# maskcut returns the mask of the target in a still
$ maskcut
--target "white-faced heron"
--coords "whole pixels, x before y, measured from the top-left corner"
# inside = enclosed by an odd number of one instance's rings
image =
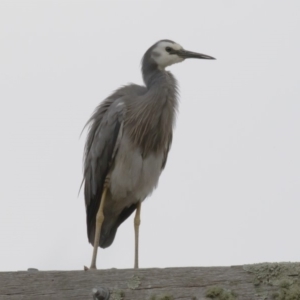
[[[84,164],[84,189],[88,240],[94,247],[90,269],[96,269],[97,247],[105,248],[111,245],[115,237],[118,227],[135,211],[134,225],[135,233],[135,252],[134,267],[138,269],[138,246],[141,204],[145,199],[154,190],[158,183],[159,177],[166,164],[168,154],[172,140],[172,134],[178,102],[177,84],[173,75],[164,69],[175,63],[181,62],[188,58],[210,59],[214,57],[185,50],[178,44],[169,40],[161,40],[148,49],[142,58],[142,73],[145,86],[132,84],[119,88],[99,105],[87,123],[89,130],[85,147]]]

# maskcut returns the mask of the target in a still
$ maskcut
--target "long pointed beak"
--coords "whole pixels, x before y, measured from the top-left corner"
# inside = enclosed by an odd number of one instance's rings
[[[188,58],[206,59],[216,60],[214,59],[216,58],[207,55],[198,53],[185,50],[178,50],[176,54],[181,57],[185,59]]]

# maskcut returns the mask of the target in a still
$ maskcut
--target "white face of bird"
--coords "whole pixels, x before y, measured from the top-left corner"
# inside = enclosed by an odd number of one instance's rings
[[[216,59],[212,57],[207,55],[194,52],[190,51],[184,50],[182,46],[174,42],[167,40],[162,40],[157,43],[154,47],[151,53],[152,58],[157,64],[160,69],[164,69],[164,68],[176,63],[182,62],[184,60],[188,58],[205,59]]]
[[[160,41],[153,50],[152,53],[152,59],[156,62],[159,67],[159,68],[164,69],[164,68],[176,63],[183,62],[184,58],[177,55],[176,51],[178,51],[183,50],[182,46],[179,45],[179,44],[166,41]]]

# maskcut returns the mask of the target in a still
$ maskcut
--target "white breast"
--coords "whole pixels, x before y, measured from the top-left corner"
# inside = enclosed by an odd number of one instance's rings
[[[155,153],[150,154],[145,158],[143,158],[139,149],[133,146],[124,132],[115,160],[114,167],[111,174],[110,181],[110,189],[112,197],[112,201],[115,201],[117,206],[121,205],[123,208],[139,201],[143,201],[155,188],[157,186],[161,170],[163,158],[163,153],[153,154]]]

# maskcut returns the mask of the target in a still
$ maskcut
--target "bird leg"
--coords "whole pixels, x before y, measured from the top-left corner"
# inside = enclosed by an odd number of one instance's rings
[[[137,205],[136,213],[135,216],[134,220],[135,238],[135,253],[134,268],[137,269],[139,268],[138,264],[139,246],[139,227],[141,222],[140,218],[141,206],[141,202],[139,201]]]
[[[90,269],[97,269],[96,267],[96,263],[97,253],[99,245],[101,230],[102,225],[104,220],[104,212],[103,214],[105,199],[106,201],[106,195],[108,187],[107,186],[107,180],[104,185],[104,189],[102,195],[100,204],[96,217],[96,226],[94,242],[94,246],[92,260],[91,264]]]

